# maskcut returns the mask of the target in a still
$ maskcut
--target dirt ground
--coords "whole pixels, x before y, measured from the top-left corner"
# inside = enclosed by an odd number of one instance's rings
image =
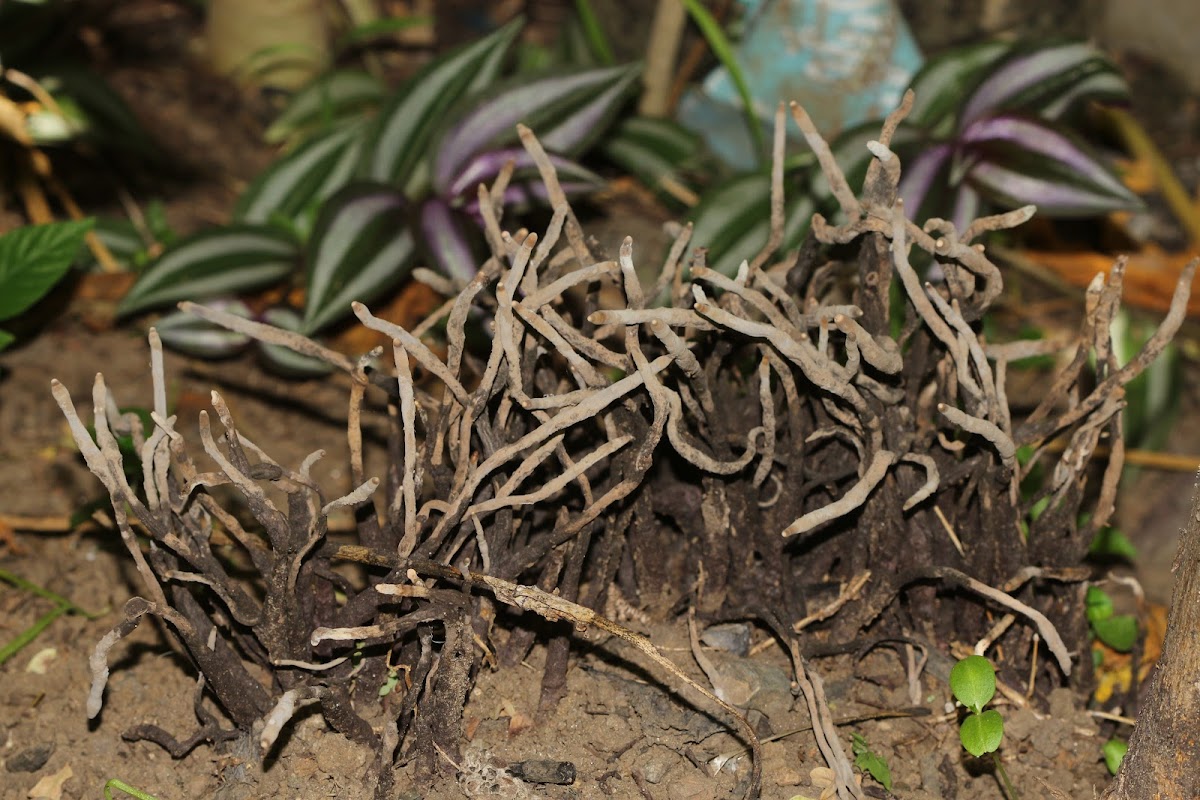
[[[65,597],[97,618],[66,613],[0,669],[0,798],[99,798],[106,780],[116,778],[161,798],[369,798],[368,754],[326,727],[318,714],[301,717],[261,766],[252,756],[202,745],[177,761],[153,744],[124,742],[122,731],[150,721],[183,738],[196,726],[191,707],[196,676],[156,625],[146,624],[115,648],[103,713],[90,725],[84,710],[90,678],[88,658],[140,582],[115,533],[91,527],[80,532],[24,532],[0,544],[0,569]],[[706,769],[713,758],[740,748],[729,723],[618,639],[580,638],[568,676],[568,696],[552,719],[536,719],[542,648],[517,669],[480,672],[468,701],[460,777],[437,786],[413,786],[405,773],[399,782],[401,798],[523,797],[680,799],[741,797],[750,775],[747,757],[732,757],[717,775]],[[147,405],[150,398],[145,321],[113,330],[96,330],[96,304],[75,301],[31,341],[0,355],[0,514],[44,518],[48,527],[99,495],[100,485],[85,469],[48,390],[52,376],[66,384],[87,420],[93,374],[101,369],[122,405]],[[946,678],[948,657],[934,658],[911,690],[902,657],[877,649],[857,662],[846,655],[812,662],[823,680],[848,753],[851,733],[861,734],[892,769],[895,796],[909,800],[1004,797],[994,773],[962,751]],[[168,382],[183,426],[193,426],[214,385],[222,391],[243,431],[284,463],[296,464],[318,446],[328,453],[314,473],[331,497],[349,490],[344,387],[335,382],[294,384],[267,377],[248,359],[212,365],[168,355]],[[222,88],[196,89],[195,75],[180,71],[163,80],[118,63],[111,77],[160,135],[182,153],[221,152],[208,176],[178,181],[167,197],[168,218],[182,232],[223,217],[240,185],[270,158],[253,134],[259,116]],[[999,703],[1007,723],[1003,762],[1023,797],[1093,798],[1109,780],[1099,748],[1118,729],[1088,714],[1083,694],[1059,689],[1046,704]],[[747,704],[762,736],[781,735],[764,746],[764,799],[818,798],[820,760],[803,701],[791,694],[786,656],[759,630],[751,630],[751,657],[712,651],[719,665],[758,687]],[[1167,601],[1176,531],[1189,506],[1193,475],[1145,471],[1123,491],[1119,521],[1142,552],[1140,579],[1152,599]],[[631,614],[625,623],[646,634],[676,663],[700,682],[707,680],[690,653],[685,621]],[[0,580],[0,648],[54,608],[54,603]],[[1170,446],[1177,452],[1200,453],[1200,366],[1185,363],[1183,408]],[[572,785],[532,784],[505,775],[503,767],[531,760],[569,761],[577,775]],[[639,243],[655,235],[663,212],[627,205],[613,214],[601,237],[632,233]],[[873,797],[884,797],[883,788],[867,776],[863,788]],[[221,123],[230,104],[237,110],[235,126]],[[919,715],[886,718],[898,708]]]

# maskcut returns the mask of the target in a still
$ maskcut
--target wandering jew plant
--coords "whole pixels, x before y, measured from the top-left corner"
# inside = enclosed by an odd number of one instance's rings
[[[311,475],[321,449],[296,464],[280,464],[237,423],[219,392],[197,422],[204,460],[193,461],[192,422],[167,415],[163,352],[152,330],[153,424],[120,411],[101,375],[92,387],[94,434],[80,418],[66,386],[51,387],[89,466],[106,485],[121,538],[137,566],[142,591],[94,651],[89,716],[102,709],[112,649],[147,616],[160,618],[202,677],[193,700],[199,728],[190,734],[146,724],[125,733],[181,756],[201,742],[237,741],[265,758],[305,705],[373,754],[375,797],[392,798],[401,779],[425,790],[462,763],[463,707],[480,668],[519,668],[539,636],[546,642],[538,718],[550,718],[565,695],[572,642],[597,630],[621,658],[637,650],[676,685],[687,684],[735,725],[755,756],[745,796],[759,796],[761,742],[741,710],[695,682],[651,641],[604,615],[626,597],[673,615],[685,602],[706,619],[753,619],[782,643],[840,797],[862,796],[799,632],[819,620],[831,641],[854,641],[868,625],[876,637],[927,635],[925,647],[990,636],[999,669],[1022,669],[1034,630],[1049,653],[1034,685],[1045,692],[1070,677],[1088,636],[1076,584],[1086,546],[1110,518],[1123,459],[1116,445],[1095,492],[1088,463],[1101,441],[1119,442],[1123,387],[1157,356],[1182,323],[1197,261],[1185,270],[1166,318],[1132,361],[1118,367],[1111,358],[1111,320],[1120,302],[1123,262],[1093,281],[1072,357],[1031,414],[1014,416],[1004,389],[1008,363],[1062,348],[1054,342],[981,342],[976,323],[1001,291],[1002,275],[974,239],[1025,222],[1033,208],[977,219],[961,231],[943,219],[916,225],[895,193],[902,171],[889,140],[913,101],[911,92],[881,131],[861,197],[856,196],[805,112],[792,108],[847,221],[837,226],[814,214],[812,236],[829,250],[800,258],[779,255],[785,221],[782,108],[777,125],[767,244],[729,277],[704,266],[704,245],[683,225],[652,283],[642,284],[630,238],[614,260],[596,260],[550,159],[527,128],[519,136],[543,180],[553,213],[544,236],[500,227],[512,163],[478,195],[490,257],[456,294],[411,331],[349,303],[361,323],[389,338],[392,357],[367,369],[383,348],[353,360],[302,335],[187,302],[184,309],[237,332],[326,362],[348,376],[349,481],[331,492]],[[371,414],[387,429],[387,468],[368,475],[362,423]],[[1025,533],[1019,486],[1037,462],[1052,476],[1029,501],[1047,506]],[[144,480],[130,482],[117,436],[132,438]],[[945,277],[922,283],[909,252],[927,253]],[[493,323],[491,337],[467,336],[483,315]],[[1014,625],[998,630],[990,610],[1013,613]],[[350,535],[329,540],[334,516],[346,521]]]
[[[516,144],[515,123],[536,125],[569,197],[598,188],[599,177],[572,159],[595,144],[625,99],[639,70],[634,66],[579,70],[499,82],[506,56],[520,28],[519,20],[474,43],[436,59],[391,96],[366,73],[336,71],[300,92],[268,133],[270,139],[289,139],[294,146],[247,188],[237,203],[232,223],[174,243],[148,268],[121,303],[120,313],[130,314],[186,300],[204,300],[258,289],[303,276],[305,304],[300,310],[280,309],[272,322],[312,337],[348,316],[350,300],[372,301],[407,277],[422,252],[459,286],[475,275],[480,216],[475,187],[492,182],[510,161],[515,165],[503,198],[510,208],[544,200],[544,191],[528,154]],[[250,341],[211,326],[169,318],[159,329],[167,344],[199,355],[231,354]],[[327,364],[275,350],[262,351],[269,363],[295,373],[326,370]]]
[[[912,112],[896,132],[891,145],[906,165],[899,189],[911,219],[947,218],[961,228],[988,209],[1005,210],[1036,203],[1040,215],[1052,217],[1084,217],[1141,205],[1098,154],[1076,131],[1088,102],[1126,102],[1129,89],[1113,64],[1086,42],[990,42],[952,50],[928,62],[910,84],[917,98]],[[848,164],[851,178],[864,174],[870,160],[864,145],[879,130],[876,122],[846,133],[833,148],[836,157]]]

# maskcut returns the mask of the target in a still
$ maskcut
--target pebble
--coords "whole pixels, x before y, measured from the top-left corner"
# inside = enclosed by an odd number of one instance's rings
[[[25,748],[7,759],[5,766],[6,771],[11,773],[22,772],[35,772],[41,769],[47,762],[55,749],[54,742],[48,742]]]

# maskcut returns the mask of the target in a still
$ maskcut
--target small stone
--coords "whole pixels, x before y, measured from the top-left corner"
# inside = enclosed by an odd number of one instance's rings
[[[41,769],[47,762],[55,749],[53,741],[25,748],[8,759],[5,764],[5,770],[11,773],[20,772],[35,772]]]
[[[750,646],[750,626],[745,623],[724,623],[711,626],[705,629],[700,637],[702,642],[711,647],[729,652],[739,656],[744,657],[748,655]]]
[[[539,760],[527,760],[511,764],[507,770],[509,774],[528,783],[543,784],[570,785],[576,780],[576,766],[569,761]]]
[[[666,776],[673,764],[664,758],[656,758],[647,762],[642,768],[642,773],[647,782],[654,784],[660,783]]]

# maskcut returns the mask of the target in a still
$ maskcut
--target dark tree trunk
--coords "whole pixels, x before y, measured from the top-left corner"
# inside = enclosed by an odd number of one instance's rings
[[[1195,493],[1175,564],[1176,579],[1163,652],[1150,685],[1148,698],[1142,707],[1126,758],[1117,776],[1103,794],[1102,800],[1127,800],[1150,798],[1161,800],[1193,800],[1200,796],[1200,633],[1200,491],[1199,487]]]

